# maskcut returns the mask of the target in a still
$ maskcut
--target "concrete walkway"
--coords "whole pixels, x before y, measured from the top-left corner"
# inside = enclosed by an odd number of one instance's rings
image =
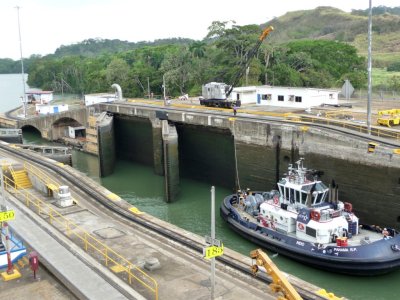
[[[142,296],[131,289],[127,290],[126,287],[121,287],[116,279],[112,277],[113,284],[106,280],[107,276],[99,275],[98,270],[99,266],[95,266],[91,260],[86,257],[82,258],[80,249],[73,249],[73,253],[63,245],[58,232],[54,232],[46,222],[19,203],[12,201],[8,201],[11,208],[15,210],[15,220],[9,222],[10,227],[27,243],[39,253],[39,261],[45,262],[46,267],[59,278],[63,278],[62,283],[76,295],[79,299],[101,299],[105,297],[108,299],[144,299]]]

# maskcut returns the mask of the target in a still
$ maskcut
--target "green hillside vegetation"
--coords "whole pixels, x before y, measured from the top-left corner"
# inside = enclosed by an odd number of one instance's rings
[[[214,22],[210,27],[209,38],[204,41],[198,41],[187,44],[177,44],[149,46],[116,53],[105,53],[95,56],[48,56],[36,60],[29,66],[29,85],[57,91],[61,90],[82,94],[107,91],[112,83],[119,83],[127,97],[143,97],[147,92],[147,79],[151,90],[156,95],[162,94],[162,76],[166,78],[167,92],[171,97],[184,94],[199,95],[202,84],[212,81],[231,83],[239,68],[240,64],[257,41],[261,31],[258,25],[235,26],[228,28],[226,22]],[[261,48],[257,56],[251,62],[247,80],[249,85],[267,84],[289,86],[330,87],[340,87],[346,77],[350,79],[356,88],[366,85],[365,59],[358,56],[355,47],[344,43],[322,40],[302,40],[271,47],[268,41]],[[244,85],[244,77],[238,85]]]
[[[319,7],[313,10],[309,10],[290,12],[265,24],[265,26],[272,25],[279,29],[275,35],[271,38],[271,42],[279,44],[290,41],[294,39],[318,39],[335,40],[345,42],[355,46],[360,54],[366,56],[368,47],[367,41],[368,23],[368,15],[357,13],[350,14],[335,8],[329,7]],[[385,13],[381,6],[376,12],[372,20],[373,28],[373,44],[374,66],[380,67],[384,67],[399,58],[400,53],[400,46],[399,42],[400,30],[400,15],[397,13],[400,7],[391,10],[387,9]],[[391,53],[394,57],[392,58],[386,54]],[[393,11],[398,14],[389,14]]]
[[[199,95],[202,84],[212,81],[231,83],[241,64],[257,41],[262,29],[271,23],[275,28],[252,60],[247,78],[242,78],[238,85],[250,85],[269,84],[273,85],[336,88],[340,87],[345,79],[350,79],[355,88],[365,88],[367,83],[366,64],[367,40],[367,18],[362,11],[355,11],[351,14],[332,7],[320,7],[313,10],[290,12],[263,25],[228,26],[228,22],[215,21],[211,24],[207,37],[201,41],[177,38],[135,43],[117,40],[90,39],[76,44],[60,47],[53,54],[42,57],[34,55],[25,60],[26,69],[29,74],[29,85],[42,88],[81,94],[107,91],[112,83],[119,83],[124,91],[124,95],[131,97],[143,97],[147,92],[147,80],[153,94],[161,94],[162,79],[164,75],[168,88],[167,93],[172,96],[184,94]],[[375,11],[373,22],[373,65],[377,71],[373,73],[373,82],[379,86],[399,91],[400,86],[397,73],[384,71],[388,67],[396,72],[400,58],[400,16],[381,9]],[[20,62],[0,58],[0,73],[15,73],[20,71]]]
[[[393,91],[400,91],[400,71],[394,72],[389,72],[385,69],[379,68],[373,68],[372,71],[373,76],[372,79],[372,83],[375,88],[389,89]]]
[[[116,39],[111,40],[109,39],[101,39],[97,38],[95,39],[88,39],[81,42],[70,45],[63,45],[56,49],[54,56],[58,57],[75,55],[90,56],[94,56],[99,55],[105,53],[116,53],[135,49],[150,46],[154,46],[176,44],[188,44],[194,41],[190,39],[179,38],[159,39],[152,42],[143,41],[135,43],[133,42],[123,41]]]
[[[394,8],[383,6],[379,6],[377,7],[373,7],[372,10],[372,15],[379,15],[383,14],[388,13],[395,15],[400,15],[400,7],[394,7]],[[368,16],[369,12],[369,9],[364,9],[366,10],[352,10],[352,14],[356,15],[367,16]]]

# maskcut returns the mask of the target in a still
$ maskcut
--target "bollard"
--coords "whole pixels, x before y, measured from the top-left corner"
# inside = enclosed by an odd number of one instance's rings
[[[29,254],[29,260],[30,266],[32,270],[34,275],[34,279],[36,279],[36,272],[38,271],[39,267],[39,261],[37,252],[33,251]]]

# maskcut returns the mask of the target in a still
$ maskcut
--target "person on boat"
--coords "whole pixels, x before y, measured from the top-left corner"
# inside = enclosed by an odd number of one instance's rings
[[[384,239],[388,239],[391,238],[391,237],[388,230],[386,229],[388,228],[384,228],[382,232],[382,234]]]

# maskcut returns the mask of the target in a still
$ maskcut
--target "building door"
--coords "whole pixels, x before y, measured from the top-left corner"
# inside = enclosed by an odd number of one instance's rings
[[[257,94],[257,104],[261,104],[261,94]]]

